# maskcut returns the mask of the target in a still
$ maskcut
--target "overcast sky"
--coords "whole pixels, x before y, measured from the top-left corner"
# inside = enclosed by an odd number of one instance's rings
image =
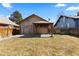
[[[13,4],[9,3],[5,4],[7,3],[3,3],[1,4],[0,5],[0,16],[9,17],[9,16],[13,11],[17,10],[22,14],[23,18],[25,18],[32,14],[35,14],[47,20],[50,18],[52,22],[56,22],[57,19],[60,14],[63,14],[71,16],[76,15],[76,14],[79,10],[79,4],[75,3],[71,3],[67,4],[68,3],[63,4],[65,3],[60,4],[56,3],[39,3],[41,4],[37,3],[29,3],[31,4],[25,3],[15,3]]]

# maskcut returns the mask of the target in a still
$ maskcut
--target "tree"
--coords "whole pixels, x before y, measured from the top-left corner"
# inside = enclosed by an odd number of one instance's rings
[[[9,19],[14,22],[18,24],[20,24],[18,23],[22,20],[22,16],[20,12],[16,10],[17,11],[15,11],[10,15]]]

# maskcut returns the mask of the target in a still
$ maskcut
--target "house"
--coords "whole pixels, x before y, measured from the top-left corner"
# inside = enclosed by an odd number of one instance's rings
[[[0,17],[0,37],[4,38],[3,37],[11,36],[14,28],[14,26],[20,26],[18,25],[6,18],[2,17]]]
[[[57,21],[55,25],[54,24],[55,29],[59,31],[60,28],[60,31],[64,32],[63,31],[66,33],[70,34],[74,34],[79,35],[79,14],[78,12],[77,16],[70,16],[60,15],[60,16]]]
[[[20,22],[20,30],[21,34],[41,34],[52,33],[53,25],[53,23],[49,22],[46,20],[34,14],[31,15],[21,21]]]

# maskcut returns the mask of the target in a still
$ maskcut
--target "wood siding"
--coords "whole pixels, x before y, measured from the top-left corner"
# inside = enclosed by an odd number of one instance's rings
[[[55,33],[66,34],[79,35],[79,18],[74,18],[62,16],[62,17],[59,18],[58,21],[55,26]]]
[[[12,28],[9,26],[1,26],[0,24],[0,37],[3,37],[1,38],[6,37],[13,35],[12,34],[13,28]]]

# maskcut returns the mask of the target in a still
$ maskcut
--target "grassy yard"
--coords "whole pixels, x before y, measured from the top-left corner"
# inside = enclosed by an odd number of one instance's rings
[[[49,56],[58,56],[56,55],[60,56],[61,54],[61,56],[68,55],[79,55],[79,38],[74,37],[66,35],[54,35],[54,37],[48,38],[13,38],[1,41],[0,44],[0,55],[4,56],[8,56],[6,55],[11,56],[21,56],[19,55],[24,56],[44,56],[42,55]]]

